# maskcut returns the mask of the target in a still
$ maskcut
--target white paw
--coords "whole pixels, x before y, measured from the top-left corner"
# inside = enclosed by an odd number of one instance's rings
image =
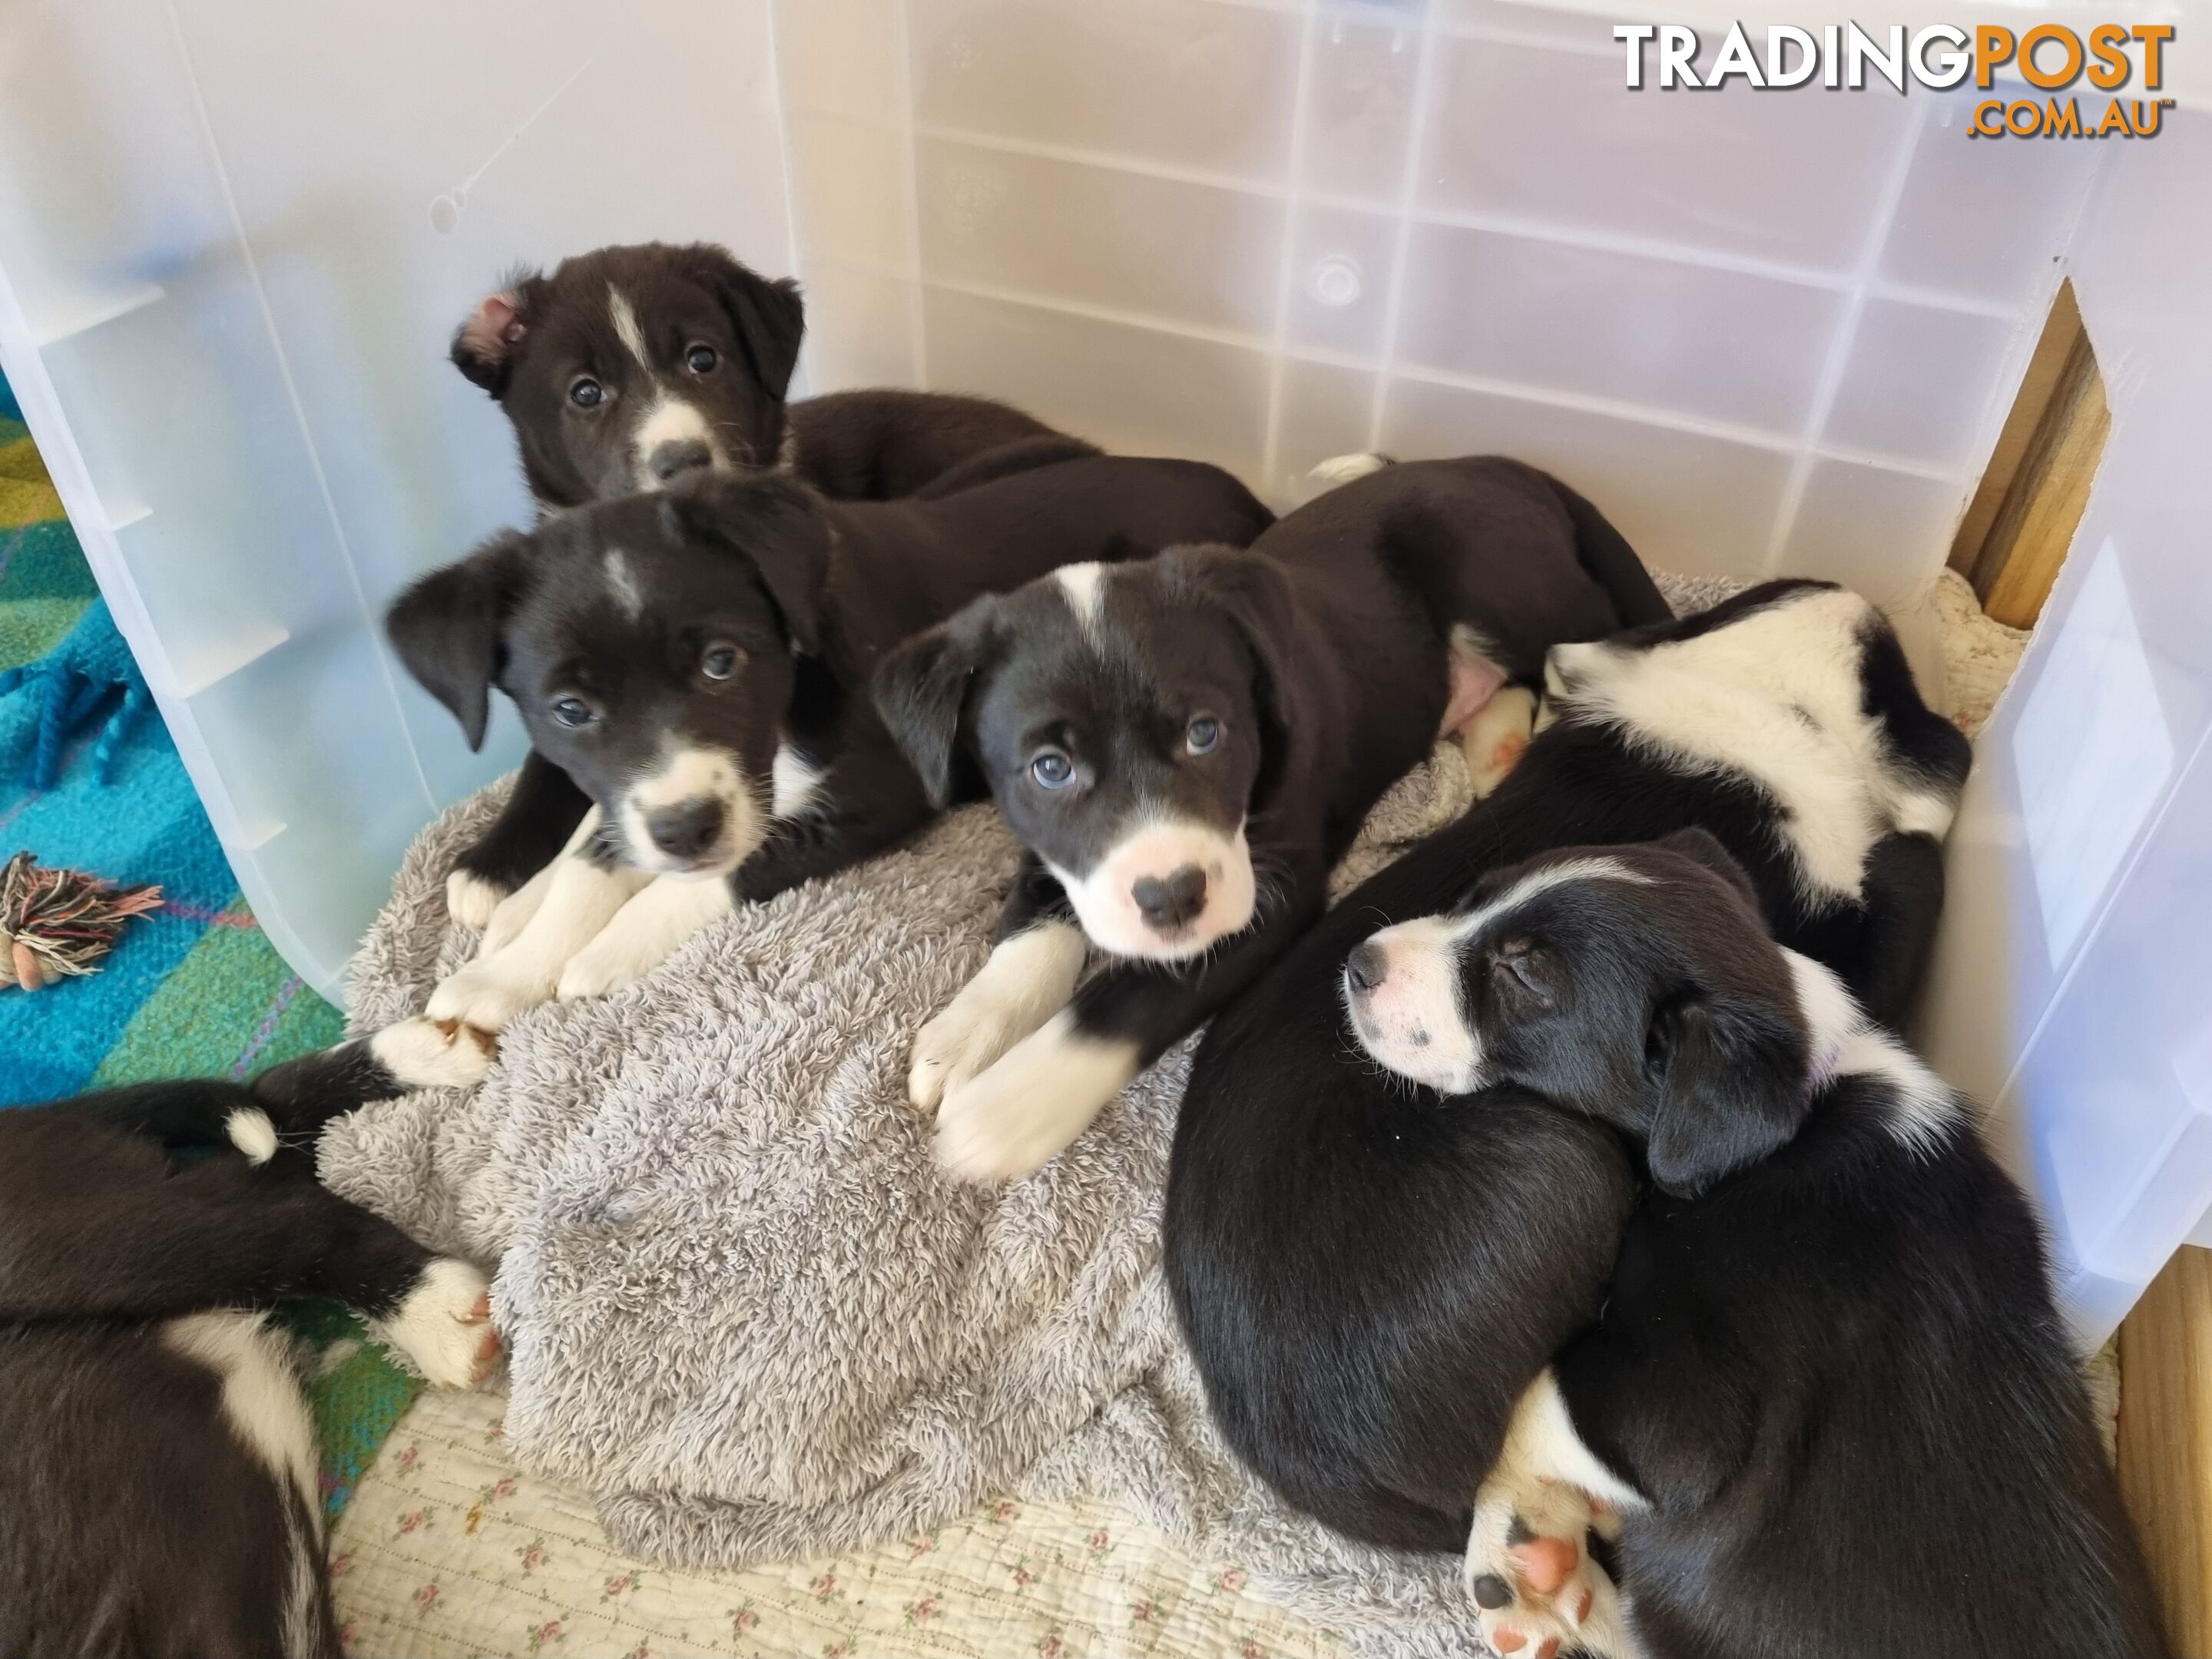
[[[475,1086],[488,1073],[496,1056],[497,1042],[492,1032],[455,1021],[440,1021],[419,1015],[381,1030],[368,1041],[371,1054],[398,1082],[412,1088]]]
[[[498,951],[518,936],[538,913],[552,883],[556,866],[549,865],[520,888],[500,901],[482,930],[481,953],[487,954]]]
[[[907,1093],[910,1104],[924,1115],[935,1110],[947,1092],[963,1087],[1063,1007],[1073,993],[1086,951],[1080,930],[1063,921],[1042,921],[999,943],[986,963],[949,1006],[923,1027],[912,1047]]]
[[[1086,1036],[1075,1030],[1073,1012],[1064,1010],[965,1085],[945,1093],[939,1109],[935,1147],[938,1162],[957,1176],[978,1183],[1015,1178],[1035,1171],[1073,1141],[1109,1102],[1139,1073],[1136,1046],[1127,1041]]]
[[[1384,469],[1391,464],[1388,457],[1374,453],[1356,453],[1324,459],[1311,469],[1308,476],[1313,481],[1332,488],[1357,480]]]
[[[432,1260],[392,1316],[373,1322],[372,1328],[382,1341],[398,1351],[433,1384],[463,1389],[475,1387],[496,1366],[501,1352],[501,1342],[492,1325],[488,1282],[478,1268],[456,1258]]]
[[[661,959],[641,960],[637,953],[624,948],[624,943],[619,937],[611,938],[611,928],[583,949],[563,968],[556,993],[562,1002],[609,994],[643,979]]]
[[[913,1042],[907,1079],[907,1098],[911,1108],[925,1116],[933,1113],[947,1091],[959,1087],[1001,1055],[1020,1036],[1006,1032],[1003,1025],[988,1020],[969,996],[975,988],[972,981],[951,1004],[924,1024]]]
[[[557,994],[563,1001],[606,994],[641,981],[702,929],[732,913],[734,900],[727,880],[663,877],[651,880],[631,896],[598,933],[572,955],[558,977]]]
[[[450,871],[445,892],[449,917],[462,927],[482,935],[502,901],[507,896],[506,890],[483,878],[462,869]]]
[[[1618,1518],[1579,1488],[1564,1482],[1493,1474],[1479,1493],[1463,1569],[1464,1583],[1477,1603],[1483,1636],[1493,1652],[1510,1659],[1552,1659],[1564,1650],[1581,1649],[1601,1656],[1632,1653],[1620,1622],[1617,1592],[1608,1575],[1588,1553],[1589,1531],[1616,1529]]]
[[[427,1018],[441,1025],[459,1024],[485,1032],[497,1032],[518,1014],[552,999],[561,963],[518,947],[477,957],[441,982],[434,990],[426,1010]]]
[[[1499,689],[1463,728],[1460,738],[1467,756],[1472,792],[1478,799],[1489,797],[1518,763],[1534,732],[1538,699],[1528,688],[1515,685]]]

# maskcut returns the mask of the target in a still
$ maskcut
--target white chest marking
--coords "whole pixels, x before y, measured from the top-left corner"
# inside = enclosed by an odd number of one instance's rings
[[[163,1328],[162,1340],[172,1351],[215,1373],[220,1382],[222,1413],[234,1436],[275,1475],[295,1486],[313,1515],[319,1515],[313,1433],[299,1382],[285,1356],[282,1339],[267,1328],[262,1315],[227,1310],[196,1314],[172,1320]]]
[[[820,794],[824,774],[786,742],[776,750],[771,766],[771,816],[779,819],[797,817],[815,806]]]

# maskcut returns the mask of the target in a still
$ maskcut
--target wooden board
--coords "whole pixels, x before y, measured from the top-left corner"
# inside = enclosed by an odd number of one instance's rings
[[[2082,517],[2110,425],[2102,380],[2069,285],[2063,284],[2003,433],[1954,543],[1950,562],[1969,576],[1989,616],[2011,627],[2031,627],[2037,621]]]
[[[2119,1470],[2124,1496],[2141,1534],[2165,1612],[2169,1641],[2181,1659],[2212,1659],[2212,1252],[2184,1247],[2149,1288],[2121,1328]]]
[[[2075,342],[2083,337],[2083,326],[2071,283],[2063,281],[1979,484],[1956,533],[1948,563],[1971,580],[1999,509],[2021,471],[2024,459],[2048,408]]]

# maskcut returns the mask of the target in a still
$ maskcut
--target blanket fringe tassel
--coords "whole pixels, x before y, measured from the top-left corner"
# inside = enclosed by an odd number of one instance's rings
[[[62,977],[94,973],[98,961],[110,951],[126,920],[159,908],[162,891],[158,885],[123,887],[76,871],[39,868],[34,854],[19,851],[0,870],[0,989],[12,985],[33,992]]]

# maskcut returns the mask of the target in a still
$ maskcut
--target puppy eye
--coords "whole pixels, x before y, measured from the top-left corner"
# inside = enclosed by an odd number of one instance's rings
[[[576,406],[587,409],[596,407],[602,404],[606,395],[604,386],[596,380],[586,376],[578,378],[571,386],[568,392],[569,400]]]
[[[1510,980],[1518,988],[1547,1006],[1553,1001],[1553,993],[1536,969],[1534,945],[1528,940],[1513,940],[1498,947],[1492,952],[1491,960],[1493,973]]]
[[[733,676],[744,659],[744,653],[733,646],[720,641],[709,646],[702,659],[701,672],[708,680],[726,681]]]
[[[1188,753],[1196,756],[1206,754],[1217,747],[1222,734],[1221,724],[1211,716],[1200,716],[1192,720],[1187,729],[1186,747]]]
[[[584,727],[595,722],[599,718],[598,713],[581,699],[572,696],[565,696],[554,700],[550,706],[550,712],[556,723],[572,729]]]
[[[713,371],[719,364],[719,356],[714,349],[703,344],[694,344],[687,352],[685,361],[687,367],[692,373],[703,375]]]
[[[1036,781],[1044,788],[1054,790],[1065,787],[1074,780],[1074,768],[1071,758],[1061,750],[1048,749],[1039,752],[1031,761],[1030,769]]]

